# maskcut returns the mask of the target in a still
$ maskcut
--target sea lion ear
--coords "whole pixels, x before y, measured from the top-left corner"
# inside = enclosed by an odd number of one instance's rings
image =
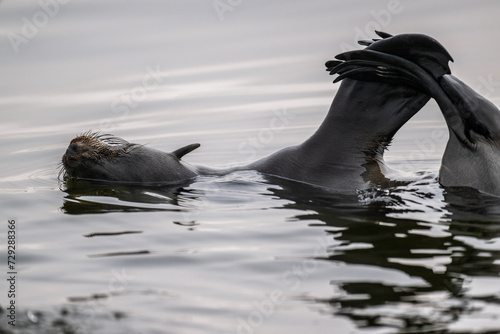
[[[172,152],[173,155],[179,159],[180,159],[185,155],[189,153],[199,147],[200,147],[200,144],[198,143],[193,143],[195,144],[191,144],[178,149]]]

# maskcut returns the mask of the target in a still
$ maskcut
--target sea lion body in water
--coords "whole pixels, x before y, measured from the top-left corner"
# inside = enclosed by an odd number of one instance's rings
[[[446,121],[449,131],[449,138],[443,156],[439,173],[439,183],[446,187],[470,187],[491,194],[500,195],[500,111],[494,104],[483,97],[461,81],[449,73],[443,73],[435,69],[429,71],[405,59],[388,54],[376,53],[366,50],[360,50],[341,55],[340,58],[346,60],[337,70],[341,73],[340,77],[355,78],[359,80],[378,81],[386,83],[399,83],[419,90],[435,99],[439,106]],[[384,71],[375,71],[379,67],[384,67]]]
[[[144,146],[136,145],[122,154],[113,156],[108,163],[101,164],[98,170],[93,171],[92,163],[82,164],[75,168],[68,165],[69,159],[63,157],[63,164],[69,177],[96,179],[115,182],[143,182],[152,183],[164,181],[172,182],[202,174],[223,174],[238,170],[255,170],[264,174],[329,188],[338,191],[350,191],[367,188],[371,185],[385,185],[389,181],[384,175],[386,168],[383,159],[383,153],[399,128],[424,106],[429,99],[429,95],[413,88],[390,83],[368,82],[344,79],[333,101],[327,116],[317,131],[302,144],[281,150],[267,157],[245,166],[219,171],[201,167],[188,167],[179,160],[163,159],[165,154],[155,150],[147,152]],[[449,73],[448,65],[449,55],[441,45],[428,36],[410,34],[391,37],[383,33],[379,33],[383,40],[370,44],[367,49],[393,52],[430,69],[440,69],[445,73]],[[123,165],[115,168],[118,172],[105,173],[104,169],[114,164]],[[327,62],[327,67],[331,74],[337,73],[333,68],[338,62]],[[180,173],[166,176],[172,170]],[[86,168],[85,173],[78,168]],[[157,168],[167,171],[157,172]],[[74,158],[83,157],[80,153]],[[141,176],[142,169],[147,171]],[[73,140],[78,143],[78,137]],[[99,161],[92,161],[98,165]],[[134,171],[128,172],[131,167]]]

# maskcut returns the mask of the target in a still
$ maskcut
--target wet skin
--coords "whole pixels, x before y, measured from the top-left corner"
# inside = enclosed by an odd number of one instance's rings
[[[198,146],[193,144],[191,149],[182,148],[171,153],[163,152],[137,144],[131,144],[116,137],[82,136],[74,138],[62,159],[66,177],[126,183],[171,183],[188,181],[199,175],[219,175],[238,170],[255,170],[265,175],[311,184],[339,191],[349,192],[374,186],[385,186],[391,183],[384,174],[387,169],[383,159],[383,153],[398,130],[416,113],[421,109],[430,98],[430,94],[415,87],[387,82],[371,82],[358,79],[354,76],[339,77],[342,81],[325,120],[311,137],[299,145],[286,148],[248,165],[224,170],[216,170],[184,163],[180,158]],[[451,57],[441,45],[428,36],[411,34],[393,36],[379,33],[384,39],[370,43],[365,50],[395,54],[394,56],[441,74],[450,72],[447,63]],[[326,65],[331,74],[341,73],[335,69],[340,62],[331,60]],[[102,154],[96,156],[92,151],[105,146]],[[174,153],[182,150],[182,154]]]
[[[444,73],[438,69],[425,68],[414,62],[389,54],[378,52],[374,52],[365,49],[344,54],[339,57],[344,63],[338,65],[339,76],[369,82],[398,83],[415,89],[429,95],[436,100],[446,121],[449,131],[449,139],[442,160],[439,176],[439,183],[446,187],[470,187],[491,194],[500,195],[500,110],[492,103],[450,73]]]

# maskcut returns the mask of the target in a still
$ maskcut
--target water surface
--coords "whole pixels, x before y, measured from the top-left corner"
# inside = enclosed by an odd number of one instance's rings
[[[190,163],[221,167],[249,162],[308,138],[322,121],[338,87],[324,70],[324,62],[355,44],[355,39],[372,37],[374,28],[394,33],[421,32],[437,38],[456,59],[451,71],[498,105],[500,73],[495,40],[500,27],[497,2],[436,1],[405,2],[377,1],[349,3],[341,1],[189,1],[113,2],[91,1],[61,1],[43,9],[39,2],[3,0],[0,4],[1,40],[0,153],[0,189],[3,237],[7,235],[7,220],[17,219],[17,333],[410,333],[494,333],[500,331],[500,200],[469,189],[441,189],[436,179],[448,132],[436,104],[431,102],[400,130],[385,157],[389,165],[404,172],[396,175],[410,184],[338,196],[315,187],[279,182],[253,172],[240,172],[221,177],[204,177],[178,189],[87,185],[69,191],[57,181],[58,164],[71,138],[89,129],[111,134],[167,151],[198,141],[203,146],[184,158]],[[0,304],[4,310],[9,302],[5,285],[0,285]],[[0,329],[15,333],[3,314]],[[25,38],[16,47],[11,34]],[[2,239],[2,257],[6,256],[6,238]],[[5,260],[0,272],[7,273]]]

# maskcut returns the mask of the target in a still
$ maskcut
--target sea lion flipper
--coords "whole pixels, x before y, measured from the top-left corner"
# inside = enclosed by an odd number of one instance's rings
[[[195,143],[179,148],[171,153],[179,159],[180,159],[185,155],[189,153],[199,147],[200,147],[200,145],[199,143]]]
[[[339,65],[343,63],[343,61],[337,60],[330,60],[325,63],[326,69],[328,71],[332,71],[332,69]]]
[[[376,42],[380,41],[382,39],[378,38],[373,38],[375,39],[367,40],[358,40],[358,44],[364,46],[369,46]],[[375,33],[380,37],[383,39],[387,39],[388,38],[393,37],[393,35],[383,32],[375,30]]]
[[[390,34],[385,32],[375,30],[375,33],[380,37],[384,39],[387,38],[392,37],[394,36]]]
[[[347,59],[331,69],[330,74],[338,74],[338,77],[332,82],[336,83],[346,78],[363,81],[369,81],[393,83],[397,81],[400,85],[404,85],[422,92],[427,93],[426,89],[421,84],[418,78],[410,71],[404,68],[395,66],[390,63],[394,56],[367,50],[361,50],[342,54],[337,56],[338,59]],[[399,59],[402,61],[410,64],[412,63]],[[387,58],[385,62],[383,58]]]
[[[358,44],[364,46],[369,46],[376,40],[371,41],[373,40],[358,40]]]

